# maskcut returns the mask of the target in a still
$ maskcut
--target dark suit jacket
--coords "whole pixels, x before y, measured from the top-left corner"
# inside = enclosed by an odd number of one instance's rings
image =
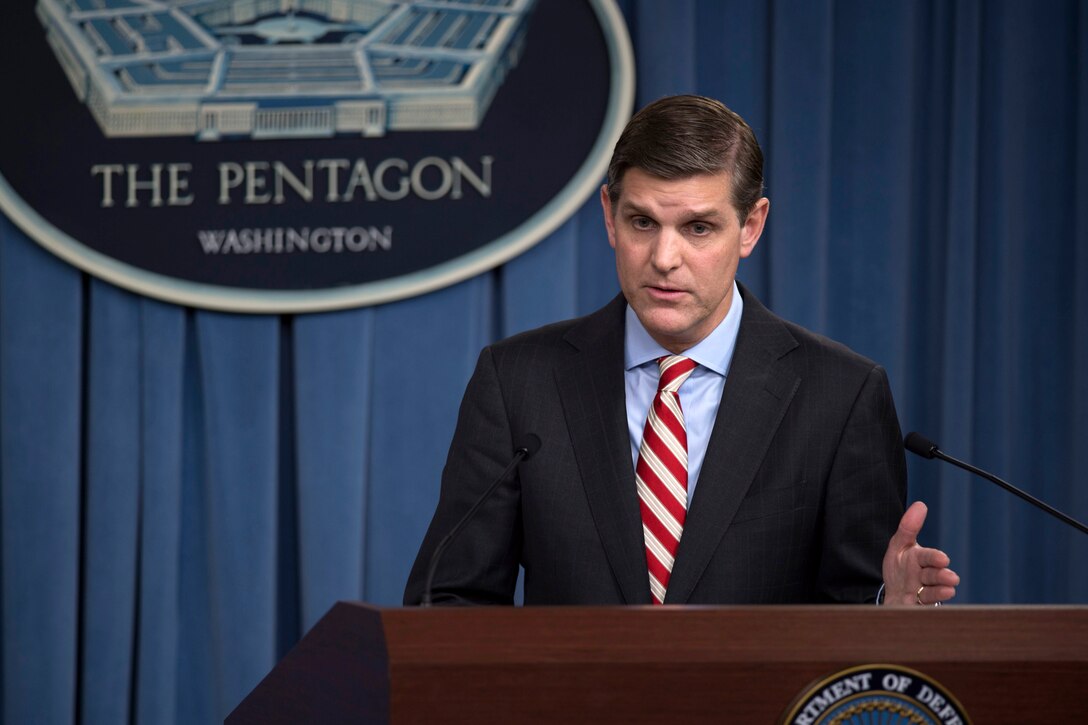
[[[880,586],[882,555],[904,509],[906,475],[901,435],[884,369],[842,346],[774,316],[743,288],[744,310],[734,355],[669,582],[666,603],[783,603],[860,602],[873,599]],[[446,552],[435,578],[435,603],[512,603],[519,563],[525,570],[525,604],[649,604],[651,599],[626,418],[624,376],[624,298],[620,297],[592,315],[524,333],[484,349],[465,394],[442,480],[440,500],[407,584],[405,604],[419,603],[432,550],[512,458],[513,450],[531,433],[541,437],[542,447],[483,507]]]

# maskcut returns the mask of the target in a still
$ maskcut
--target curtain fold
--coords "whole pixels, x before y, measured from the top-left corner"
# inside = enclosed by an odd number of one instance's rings
[[[981,119],[979,85],[981,66],[980,8],[976,2],[957,3],[951,13],[939,12],[941,21],[952,15],[952,28],[934,22],[934,34],[941,62],[934,63],[926,77],[939,92],[934,97],[936,112],[931,113],[926,125],[943,130],[932,153],[928,178],[934,187],[928,224],[923,231],[936,241],[915,271],[916,288],[925,292],[912,300],[915,369],[909,380],[909,394],[919,429],[941,431],[943,446],[966,455],[972,450],[975,390],[970,383],[978,359],[975,341],[978,299],[976,258],[977,254],[980,144],[977,129]],[[917,495],[935,503],[931,507],[939,535],[959,552],[967,550],[972,533],[969,520],[958,520],[941,512],[969,510],[971,502],[969,474],[950,467],[922,476],[923,461],[911,461]],[[970,598],[975,581],[964,581],[964,596]]]
[[[297,452],[300,590],[302,609],[302,631],[308,630],[337,600],[357,600],[364,597],[364,555],[368,488],[367,464],[370,453],[372,350],[374,346],[374,309],[362,309],[299,317],[294,320],[294,373],[296,381],[296,435],[293,443]]]
[[[0,490],[0,565],[2,630],[3,722],[71,722],[76,714],[78,630],[80,613],[83,440],[82,415],[84,388],[83,282],[80,274],[23,237],[9,221],[0,217]]]
[[[138,575],[139,542],[142,517],[140,513],[141,434],[142,418],[141,394],[147,389],[142,380],[141,352],[140,321],[140,304],[132,295],[93,279],[86,312],[91,333],[86,349],[86,406],[84,423],[86,446],[83,499],[81,625],[82,634],[80,668],[85,696],[81,705],[82,719],[95,722],[126,721],[129,704],[127,684],[133,670]]]
[[[1063,510],[1088,514],[1088,485],[1084,485],[1084,472],[1088,470],[1088,446],[1082,445],[1088,438],[1088,205],[1081,200],[1088,199],[1088,61],[1088,10],[1078,7],[1078,17],[1073,24],[1077,27],[1076,132],[1072,154],[1076,160],[1076,174],[1069,184],[1074,200],[1075,218],[1073,232],[1073,245],[1075,252],[1074,310],[1071,316],[1073,329],[1073,351],[1070,405],[1072,412],[1072,423],[1063,439],[1067,450],[1071,450],[1071,473],[1063,488]],[[1061,550],[1069,552],[1065,574],[1068,601],[1088,602],[1088,578],[1082,575],[1088,568],[1088,550],[1075,532],[1067,532]]]
[[[174,723],[178,705],[180,610],[184,405],[186,345],[186,310],[146,299],[139,302],[140,367],[141,393],[140,489],[139,570],[136,630],[136,660],[132,683],[119,691],[131,695],[132,711],[128,721],[147,723]]]
[[[814,330],[826,330],[828,310],[830,251],[831,226],[830,209],[832,161],[832,108],[836,89],[833,74],[833,5],[831,0],[774,2],[771,34],[769,135],[761,140],[766,156],[765,174],[771,207],[767,230],[755,254],[765,256],[770,285],[762,292],[765,301],[779,314]]]
[[[338,598],[396,605],[433,509],[460,399],[481,347],[501,337],[598,308],[619,292],[596,193],[552,235],[501,268],[424,296],[370,308],[299,316],[247,316],[192,310],[140,297],[84,275],[42,250],[7,219],[0,222],[0,718],[5,723],[188,723],[220,721],[288,649]],[[623,0],[637,58],[638,105],[671,93],[696,92],[719,97],[751,122],[764,148],[771,215],[764,238],[739,275],[775,312],[850,345],[888,368],[904,432],[918,429],[952,454],[992,470],[1082,520],[1088,519],[1088,31],[1088,10],[1076,0],[938,2]],[[992,486],[938,462],[910,459],[910,495],[931,507],[923,541],[947,550],[963,580],[957,601],[969,603],[1088,603],[1088,540]]]
[[[239,702],[260,680],[276,661],[277,572],[278,530],[279,370],[279,320],[269,316],[261,317],[198,312],[195,321],[203,411],[204,464],[203,479],[208,565],[208,584],[215,672],[219,686],[215,711],[222,712]]]

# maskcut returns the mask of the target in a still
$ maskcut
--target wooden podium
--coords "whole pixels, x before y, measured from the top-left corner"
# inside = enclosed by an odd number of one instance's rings
[[[335,605],[226,720],[229,725],[256,723],[413,723],[417,722],[512,723],[776,723],[798,695],[817,680],[854,665],[885,663],[917,669],[955,695],[975,724],[1080,721],[1088,711],[1088,607],[997,607],[955,606],[899,609],[864,606],[513,608],[383,609],[343,601]]]

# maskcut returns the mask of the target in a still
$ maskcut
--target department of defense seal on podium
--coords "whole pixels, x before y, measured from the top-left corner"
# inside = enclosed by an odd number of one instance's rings
[[[892,664],[867,664],[842,670],[812,684],[793,702],[780,721],[784,725],[827,725],[879,723],[885,725],[969,725],[971,721],[961,704],[942,686],[919,671]]]

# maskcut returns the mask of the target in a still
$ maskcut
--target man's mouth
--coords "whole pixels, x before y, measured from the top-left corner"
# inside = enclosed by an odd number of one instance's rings
[[[666,286],[648,285],[647,288],[651,295],[657,299],[670,300],[678,298],[685,294],[685,290],[676,287]]]

